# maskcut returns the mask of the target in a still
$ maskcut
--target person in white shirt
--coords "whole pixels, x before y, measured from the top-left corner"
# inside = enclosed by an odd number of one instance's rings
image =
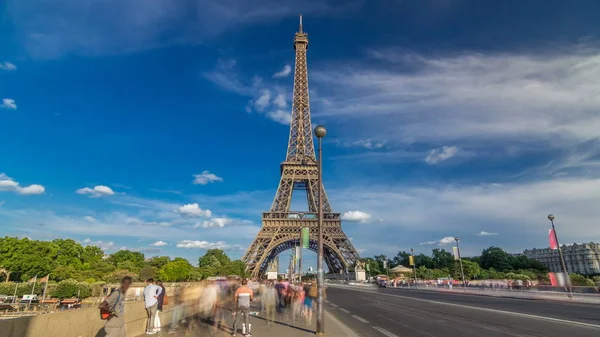
[[[162,293],[162,288],[154,284],[154,280],[155,279],[151,278],[146,281],[147,285],[144,291],[144,296],[145,306],[148,316],[147,326],[146,330],[146,334],[155,334],[154,327],[154,321],[156,316],[158,304],[158,296]]]

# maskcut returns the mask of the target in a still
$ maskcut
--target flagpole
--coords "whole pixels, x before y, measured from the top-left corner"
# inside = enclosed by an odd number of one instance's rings
[[[18,283],[15,282],[15,289],[13,297],[13,301],[12,303],[14,304],[16,300],[17,289],[18,287]]]
[[[49,273],[46,277],[44,290],[43,293],[42,301],[46,300],[45,299],[47,288],[47,286],[49,282]]]
[[[35,286],[37,281],[37,275],[35,275],[34,280],[34,286],[33,284],[31,295],[32,295],[29,300],[29,304],[31,304],[33,295],[34,295]]]

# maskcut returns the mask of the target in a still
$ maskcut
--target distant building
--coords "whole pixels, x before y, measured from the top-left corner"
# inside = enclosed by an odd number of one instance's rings
[[[600,244],[591,242],[580,244],[564,245],[560,246],[564,256],[566,268],[569,273],[574,273],[586,275],[595,274],[600,274]],[[551,272],[562,272],[562,269],[558,252],[549,248],[525,250],[523,253],[526,257],[537,260],[548,268]]]

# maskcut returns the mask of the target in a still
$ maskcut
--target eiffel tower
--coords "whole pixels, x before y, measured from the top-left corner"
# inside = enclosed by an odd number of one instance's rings
[[[280,181],[270,212],[263,212],[261,229],[243,257],[249,273],[254,277],[260,277],[269,269],[277,268],[274,264],[279,254],[301,244],[301,228],[308,227],[310,232],[309,249],[317,253],[318,227],[318,165],[315,154],[311,124],[306,53],[308,46],[308,35],[303,31],[302,16],[300,16],[300,27],[294,38],[295,62],[293,101],[289,139],[286,160],[280,165],[281,175]],[[324,259],[330,272],[341,274],[360,257],[342,229],[340,213],[333,212],[323,187],[323,235]],[[293,190],[306,190],[309,212],[290,211]]]

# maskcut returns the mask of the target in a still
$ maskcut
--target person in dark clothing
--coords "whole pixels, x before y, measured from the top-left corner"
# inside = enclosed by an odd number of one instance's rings
[[[161,330],[161,326],[160,315],[163,311],[164,301],[164,299],[166,295],[166,290],[164,286],[163,285],[162,281],[158,280],[157,279],[156,284],[156,285],[160,287],[162,290],[158,296],[157,300],[158,300],[157,310],[156,317],[154,323],[154,331],[156,332],[160,332]]]

